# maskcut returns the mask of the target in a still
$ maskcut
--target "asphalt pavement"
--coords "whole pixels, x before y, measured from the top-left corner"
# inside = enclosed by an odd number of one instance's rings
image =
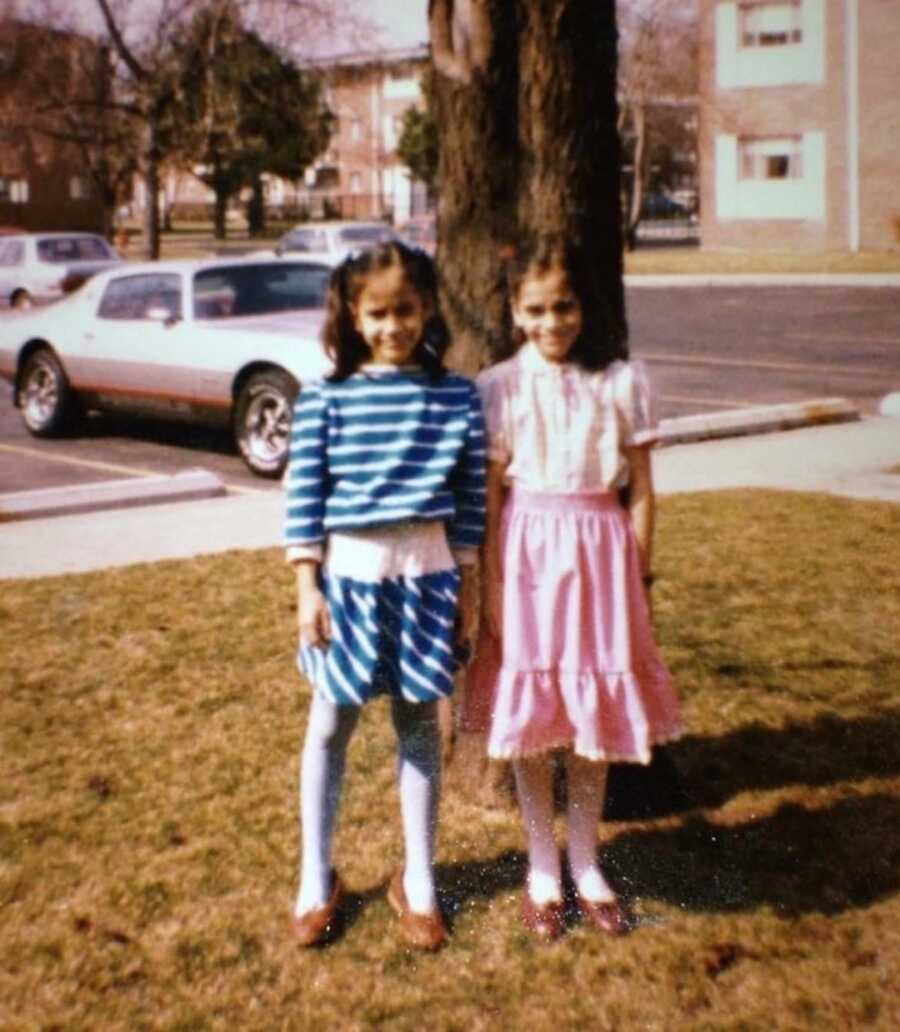
[[[256,494],[223,495],[196,500],[171,500],[129,507],[0,522],[0,578],[34,578],[237,550],[270,548],[281,544],[282,497],[279,491]],[[862,499],[881,500],[900,504],[900,417],[882,416],[820,425],[814,405],[809,412],[813,425],[755,434],[749,424],[741,437],[716,438],[714,417],[709,417],[709,438],[698,442],[664,445],[654,455],[654,470],[657,492],[663,494],[751,487],[822,492]],[[771,407],[760,412],[761,420],[771,426]]]

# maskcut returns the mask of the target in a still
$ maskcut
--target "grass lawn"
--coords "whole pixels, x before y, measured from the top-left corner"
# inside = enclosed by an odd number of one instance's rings
[[[392,738],[383,703],[367,710],[351,747],[336,858],[352,893],[337,940],[319,951],[298,952],[287,934],[295,883],[298,749],[309,696],[293,669],[292,579],[278,551],[242,553],[76,576],[3,583],[0,704],[0,1028],[17,1030],[520,1029],[718,1030],[897,1029],[900,1020],[900,507],[813,495],[741,491],[665,497],[660,504],[656,601],[658,634],[682,694],[689,735],[668,750],[691,804],[682,810],[603,825],[605,869],[640,917],[633,935],[610,942],[575,925],[549,948],[532,942],[520,924],[524,840],[515,813],[483,809],[458,792],[445,795],[439,839],[439,884],[452,929],[451,944],[438,956],[411,954],[400,945],[382,887],[400,856]]]
[[[625,255],[625,272],[632,275],[661,274],[837,274],[900,273],[900,252],[864,252],[855,254],[847,252],[745,251],[714,251],[691,247],[651,248],[645,247]]]

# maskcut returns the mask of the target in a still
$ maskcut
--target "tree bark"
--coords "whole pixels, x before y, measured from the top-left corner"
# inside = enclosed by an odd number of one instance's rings
[[[141,163],[141,170],[146,196],[142,222],[142,259],[154,261],[159,258],[160,249],[159,228],[159,153],[156,121],[152,117],[147,119],[143,128]]]
[[[617,129],[615,0],[481,0],[479,8],[490,19],[489,54],[483,68],[471,67],[466,78],[435,73],[436,117],[441,135],[438,180],[438,263],[442,273],[442,303],[455,341],[449,361],[470,374],[492,359],[503,357],[512,349],[503,277],[503,250],[539,234],[560,234],[578,244],[585,254],[591,280],[590,322],[609,338],[613,352],[626,353],[620,196],[620,150]]]

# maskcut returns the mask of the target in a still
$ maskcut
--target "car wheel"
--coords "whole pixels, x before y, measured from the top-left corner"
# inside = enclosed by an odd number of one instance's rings
[[[19,385],[19,403],[25,425],[32,434],[39,437],[52,437],[60,434],[70,427],[77,413],[77,402],[62,366],[52,350],[42,346],[27,359]]]
[[[29,309],[34,305],[30,294],[25,290],[17,290],[13,295],[11,299],[11,304],[13,308],[20,310],[25,310]]]
[[[274,478],[280,476],[286,466],[293,408],[299,388],[292,376],[279,370],[270,370],[252,375],[240,390],[235,410],[234,434],[238,449],[247,466],[257,475]]]

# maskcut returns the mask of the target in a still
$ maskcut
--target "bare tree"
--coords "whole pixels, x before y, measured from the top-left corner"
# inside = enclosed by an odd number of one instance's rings
[[[587,259],[591,285],[588,318],[609,343],[613,353],[626,353],[626,330],[622,281],[621,216],[619,198],[620,158],[616,103],[617,36],[614,0],[430,0],[429,14],[440,150],[438,182],[439,260],[443,277],[443,300],[454,338],[453,361],[472,372],[490,356],[503,356],[510,346],[502,272],[502,249],[527,237],[545,233],[563,234],[581,247]]]
[[[632,171],[627,202],[626,239],[631,240],[639,222],[654,149],[665,137],[666,129],[678,131],[678,122],[670,117],[672,108],[696,97],[698,69],[698,34],[696,5],[690,2],[675,4],[670,0],[624,0],[620,5],[619,135],[628,140]]]

